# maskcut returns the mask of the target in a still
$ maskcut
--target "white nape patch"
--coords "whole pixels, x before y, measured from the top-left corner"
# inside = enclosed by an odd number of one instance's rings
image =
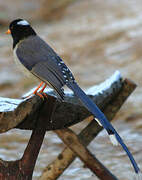
[[[118,142],[114,134],[110,134],[112,135],[109,135],[110,140],[113,145],[116,146],[118,145]]]
[[[135,173],[134,178],[134,180],[142,180],[142,172],[140,171],[137,173]]]
[[[16,23],[19,25],[23,25],[24,26],[29,25],[29,24],[26,20],[22,20]]]
[[[102,126],[102,125],[98,119],[96,117],[95,119],[100,126]]]

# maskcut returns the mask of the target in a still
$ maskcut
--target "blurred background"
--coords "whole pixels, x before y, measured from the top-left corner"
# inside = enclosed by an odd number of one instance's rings
[[[73,72],[80,85],[84,89],[104,81],[108,77],[117,70],[121,72],[123,77],[127,77],[134,81],[138,86],[127,102],[117,115],[113,123],[116,128],[134,156],[141,168],[142,166],[142,113],[141,109],[142,105],[142,20],[142,0],[63,0],[12,0],[0,1],[0,89],[0,96],[4,97],[19,98],[37,83],[30,79],[24,77],[22,73],[17,68],[13,61],[12,46],[12,37],[4,34],[7,29],[10,21],[17,18],[23,18],[31,22],[37,33],[43,38],[56,50]],[[112,147],[104,130],[102,131],[96,139],[89,145],[89,149],[121,180],[134,180],[134,173],[131,165],[127,157],[120,147]],[[0,136],[0,158],[7,160],[14,160],[21,157],[25,148],[31,133],[27,131],[12,130]],[[62,143],[54,133],[48,132],[41,149],[34,173],[34,179],[37,180],[48,163],[52,162],[58,154],[64,147]],[[64,173],[58,180],[65,180],[70,179],[74,180],[97,179],[90,171],[83,166],[78,158]],[[84,123],[81,123],[73,128],[79,132]]]

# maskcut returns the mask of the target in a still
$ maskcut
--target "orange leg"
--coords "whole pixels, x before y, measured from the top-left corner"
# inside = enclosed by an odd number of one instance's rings
[[[37,87],[33,93],[34,94],[36,94],[39,89],[43,84],[45,82],[41,82],[38,87]]]
[[[43,82],[41,82],[34,92],[32,93],[37,95],[41,97],[40,98],[44,99],[45,96],[47,99],[48,95],[47,97],[46,93],[43,92],[47,85],[46,83],[38,93],[38,91],[40,87],[45,83]]]
[[[38,92],[43,93],[44,89],[46,88],[47,84],[45,84],[41,90]]]
[[[41,90],[38,92],[43,95],[47,98],[48,98],[47,94],[43,92],[47,85],[46,83]]]
[[[47,85],[46,83],[38,93],[38,91],[44,83],[45,82],[41,82],[31,95],[30,95],[24,98],[29,98],[32,94],[37,95],[41,98],[44,99],[46,96],[46,98],[49,96],[45,95],[47,94],[43,92]]]

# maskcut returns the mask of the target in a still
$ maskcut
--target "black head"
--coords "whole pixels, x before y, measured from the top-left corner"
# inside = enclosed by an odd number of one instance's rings
[[[13,49],[19,41],[24,39],[30,36],[35,35],[36,35],[36,33],[27,21],[22,19],[17,19],[13,21],[12,21],[9,26],[9,31],[7,32],[11,33],[13,40]]]

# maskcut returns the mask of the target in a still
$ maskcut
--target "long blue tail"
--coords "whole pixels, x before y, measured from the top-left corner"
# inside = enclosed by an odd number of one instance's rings
[[[87,109],[99,120],[103,127],[107,130],[108,134],[114,134],[117,140],[121,145],[123,149],[124,149],[128,156],[133,166],[136,173],[139,173],[140,170],[132,155],[117,132],[113,127],[110,122],[109,122],[105,116],[92,100],[90,99],[78,85],[76,82],[69,82],[67,85],[74,93],[82,102]]]

